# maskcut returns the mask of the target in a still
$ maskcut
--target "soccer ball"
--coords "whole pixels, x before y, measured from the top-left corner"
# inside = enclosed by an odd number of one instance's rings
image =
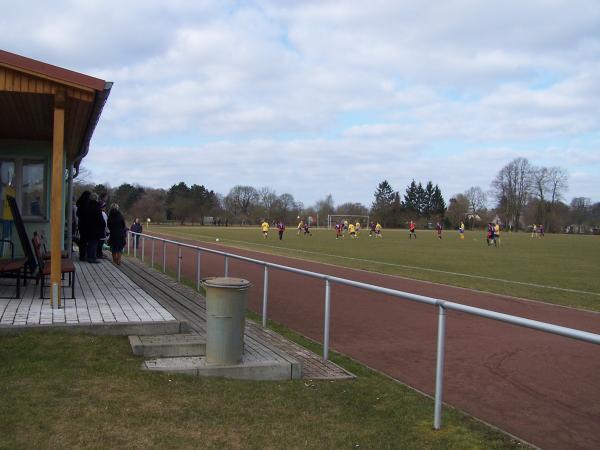
[[[219,242],[221,240],[218,238],[216,238],[216,242]]]
[[[297,216],[297,219],[300,219],[300,216]]]

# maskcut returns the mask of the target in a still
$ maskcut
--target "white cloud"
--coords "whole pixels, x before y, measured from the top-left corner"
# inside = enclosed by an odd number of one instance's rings
[[[0,17],[5,49],[116,82],[96,133],[87,164],[98,178],[116,183],[130,180],[164,187],[179,181],[198,182],[223,192],[238,182],[275,187],[279,192],[298,190],[292,193],[307,204],[331,191],[339,201],[369,201],[376,184],[386,177],[400,190],[413,178],[438,182],[447,196],[477,184],[486,189],[498,169],[516,155],[529,157],[533,164],[562,165],[573,173],[571,193],[600,199],[600,189],[592,176],[599,171],[600,93],[600,3],[592,0],[539,2],[477,2],[461,0],[439,2],[349,1],[294,1],[266,0],[254,2],[182,1],[81,2],[64,0],[51,3],[28,1],[16,3]],[[354,186],[360,187],[340,191],[339,186],[348,183]],[[114,165],[128,169],[115,173]]]

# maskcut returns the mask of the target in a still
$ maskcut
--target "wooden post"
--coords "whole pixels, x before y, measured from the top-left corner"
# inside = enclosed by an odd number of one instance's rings
[[[50,303],[52,307],[55,301],[59,309],[61,305],[61,248],[63,224],[63,215],[62,211],[63,195],[62,191],[64,176],[64,123],[66,95],[65,90],[60,90],[56,92],[54,99],[54,114],[53,137],[52,160],[52,179],[50,208],[51,228],[51,271],[50,283],[51,298]]]

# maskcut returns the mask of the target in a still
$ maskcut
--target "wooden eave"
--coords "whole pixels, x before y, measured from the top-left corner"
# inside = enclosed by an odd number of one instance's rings
[[[80,74],[6,52],[0,50],[0,139],[34,140],[51,141],[52,137],[54,97],[58,91],[66,95],[65,112],[65,128],[64,145],[68,160],[74,160],[78,155],[86,153],[91,130],[95,127],[98,94],[104,91],[106,83],[102,80]]]

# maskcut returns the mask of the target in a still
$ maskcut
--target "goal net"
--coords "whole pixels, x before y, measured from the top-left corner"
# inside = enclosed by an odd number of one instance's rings
[[[327,215],[327,228],[332,229],[336,223],[344,223],[353,224],[360,223],[362,229],[368,228],[370,216],[368,215],[337,214],[335,215]]]

